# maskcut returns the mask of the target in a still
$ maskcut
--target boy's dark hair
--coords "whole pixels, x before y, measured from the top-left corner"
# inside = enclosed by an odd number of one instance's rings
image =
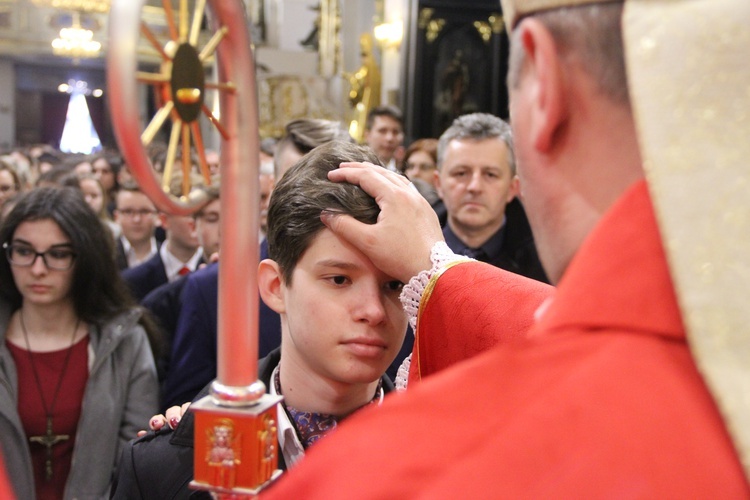
[[[321,119],[297,119],[286,124],[284,134],[276,143],[274,157],[278,157],[278,153],[288,145],[291,145],[302,155],[306,154],[315,148],[323,144],[333,141],[338,141],[355,142],[340,122],[336,121]],[[280,171],[280,167],[275,159],[274,164],[276,180],[280,179],[283,173]]]
[[[394,106],[388,105],[381,105],[370,110],[366,118],[365,126],[365,130],[371,130],[376,117],[383,116],[390,117],[399,123],[403,127],[403,116],[399,109]]]
[[[321,212],[325,211],[350,215],[359,221],[371,224],[376,222],[380,210],[374,199],[359,187],[345,182],[337,183],[330,181],[327,176],[329,171],[337,169],[342,162],[368,162],[378,165],[382,165],[371,149],[346,142],[334,141],[316,148],[301,159],[288,171],[274,188],[269,204],[267,238],[269,246],[269,257],[277,262],[282,271],[284,280],[289,286],[295,266],[316,235],[325,227],[320,219]]]

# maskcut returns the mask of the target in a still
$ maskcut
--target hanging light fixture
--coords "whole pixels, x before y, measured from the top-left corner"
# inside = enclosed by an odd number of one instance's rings
[[[83,28],[80,23],[79,13],[75,11],[72,18],[72,24],[70,27],[62,28],[59,33],[59,37],[54,39],[51,43],[54,55],[75,58],[90,58],[97,57],[101,51],[101,43],[93,39],[93,31]]]

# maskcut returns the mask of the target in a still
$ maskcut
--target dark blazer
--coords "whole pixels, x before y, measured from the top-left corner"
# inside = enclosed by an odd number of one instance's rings
[[[156,254],[144,262],[134,267],[122,271],[122,276],[128,285],[134,298],[140,303],[143,298],[151,291],[159,286],[169,282],[166,273],[159,251]]]
[[[212,264],[203,269],[188,275],[181,298],[182,306],[173,341],[168,373],[165,380],[162,407],[166,408],[192,400],[201,388],[216,377],[218,296],[218,264]],[[259,357],[263,357],[281,345],[281,331],[279,315],[259,299]],[[263,240],[260,250],[260,259],[268,257],[267,242]]]
[[[538,257],[531,229],[523,207],[520,201],[516,198],[505,207],[506,222],[500,230],[503,232],[502,243],[498,252],[485,258],[477,259],[505,270],[547,283],[549,281]],[[456,253],[461,253],[465,246],[452,232],[447,223],[443,230],[447,245]]]
[[[183,498],[198,499],[210,499],[208,492],[191,490],[187,487],[193,476],[194,414],[189,408],[174,431],[167,429],[150,433],[127,444],[123,449],[117,476],[112,488],[112,498],[126,500],[134,499],[155,500]],[[259,379],[269,388],[273,371],[280,361],[280,347],[259,361],[258,368]],[[389,377],[383,376],[383,389],[386,394],[393,390],[393,385]],[[278,452],[278,468],[286,471],[286,465],[282,454]],[[210,382],[196,397],[196,401],[209,393]]]
[[[202,499],[212,499],[208,492],[191,490],[188,486],[193,477],[194,412],[188,410],[184,415],[177,429],[171,432],[167,425],[164,430],[152,432],[125,445],[123,449],[117,476],[113,484],[111,498],[124,500],[139,499],[151,499],[156,500],[181,498]],[[280,349],[276,349],[258,363],[259,378],[268,388],[273,370],[278,365],[280,358]],[[210,382],[195,397],[196,401],[209,394]],[[286,466],[280,452],[278,468],[285,470]]]
[[[115,259],[118,270],[123,271],[129,268],[123,245],[120,237],[114,238],[115,244]],[[154,236],[157,244],[158,249],[164,241],[166,236],[163,228],[159,227],[155,230]]]
[[[118,270],[121,271],[128,269],[128,265],[127,258],[125,254],[124,247],[120,238],[119,237],[115,239],[115,259]]]
[[[171,283],[166,283],[149,292],[141,301],[141,305],[151,312],[161,332],[161,339],[163,343],[163,351],[156,359],[157,372],[160,383],[164,381],[169,368],[169,363],[171,348],[177,325],[181,308],[181,295],[188,277],[184,276]]]

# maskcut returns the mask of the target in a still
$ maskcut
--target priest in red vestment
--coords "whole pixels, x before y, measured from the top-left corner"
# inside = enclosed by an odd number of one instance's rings
[[[680,145],[712,152],[719,178],[748,159],[749,120],[715,115],[728,109],[750,109],[747,69],[728,65],[747,55],[746,21],[750,16],[750,5],[744,0],[503,0],[503,14],[512,34],[509,85],[514,139],[524,200],[545,270],[558,288],[538,309],[539,296],[530,299],[535,309],[533,324],[519,339],[442,370],[374,409],[360,412],[319,443],[296,469],[267,490],[266,498],[732,498],[750,498],[747,428],[747,391],[727,395],[686,325],[696,325],[690,297],[675,281],[685,284],[676,243],[706,248],[707,241],[680,241],[673,216],[651,193],[665,193],[658,169],[687,172],[692,158],[703,172],[715,167],[709,156],[682,157]],[[417,321],[417,335],[430,328],[430,337],[466,338],[472,345],[487,335],[501,340],[507,327],[519,329],[508,312],[488,309],[488,297],[511,297],[512,304],[521,296],[503,271],[452,256],[445,248],[430,207],[397,175],[367,165],[349,164],[330,174],[331,179],[357,183],[376,198],[382,210],[378,223],[367,227],[345,217],[322,214],[327,225],[359,247],[383,271],[407,283],[402,301]],[[689,108],[644,109],[635,98],[650,90],[635,67],[642,63],[656,64],[653,89],[672,83],[658,98],[665,103],[688,103],[699,108],[691,117],[704,132],[685,136],[647,126],[657,119],[681,117]],[[659,72],[659,62],[683,61],[686,69],[707,58],[716,59],[710,27],[721,24],[729,35],[719,38],[723,66],[707,73],[698,93],[685,82],[683,72]],[[703,279],[686,285],[706,288],[721,277],[722,264],[712,259],[695,261]],[[725,328],[720,328],[724,347],[736,338]],[[660,133],[662,156],[649,137]],[[730,324],[735,310],[729,310],[719,327]],[[398,243],[407,252],[394,256],[390,250]],[[520,309],[521,322],[528,320],[528,309]],[[742,227],[728,210],[724,217]],[[421,351],[420,364],[433,355]],[[695,234],[705,234],[695,219]],[[706,195],[690,201],[705,204]],[[673,29],[686,31],[675,39]],[[663,241],[663,232],[677,237]]]

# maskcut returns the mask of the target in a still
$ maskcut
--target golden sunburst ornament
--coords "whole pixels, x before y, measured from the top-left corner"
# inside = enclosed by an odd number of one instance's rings
[[[181,149],[182,159],[188,159],[194,143],[199,162],[199,169],[207,185],[211,183],[210,173],[205,153],[204,143],[199,123],[199,116],[204,115],[226,141],[229,135],[205,102],[206,90],[213,89],[223,92],[235,92],[236,88],[232,82],[206,82],[205,67],[228,31],[226,26],[219,27],[203,47],[199,47],[199,37],[207,0],[197,0],[191,19],[187,0],[180,0],[177,14],[174,10],[170,0],[163,0],[163,6],[169,38],[164,44],[143,20],[140,26],[141,33],[158,54],[161,59],[160,71],[156,73],[138,71],[135,76],[138,81],[153,86],[160,107],[141,135],[141,141],[144,147],[148,147],[169,118],[172,125],[162,179],[162,188],[168,193],[178,149]],[[191,166],[190,161],[182,160],[182,195],[187,196],[191,188],[190,174]]]

